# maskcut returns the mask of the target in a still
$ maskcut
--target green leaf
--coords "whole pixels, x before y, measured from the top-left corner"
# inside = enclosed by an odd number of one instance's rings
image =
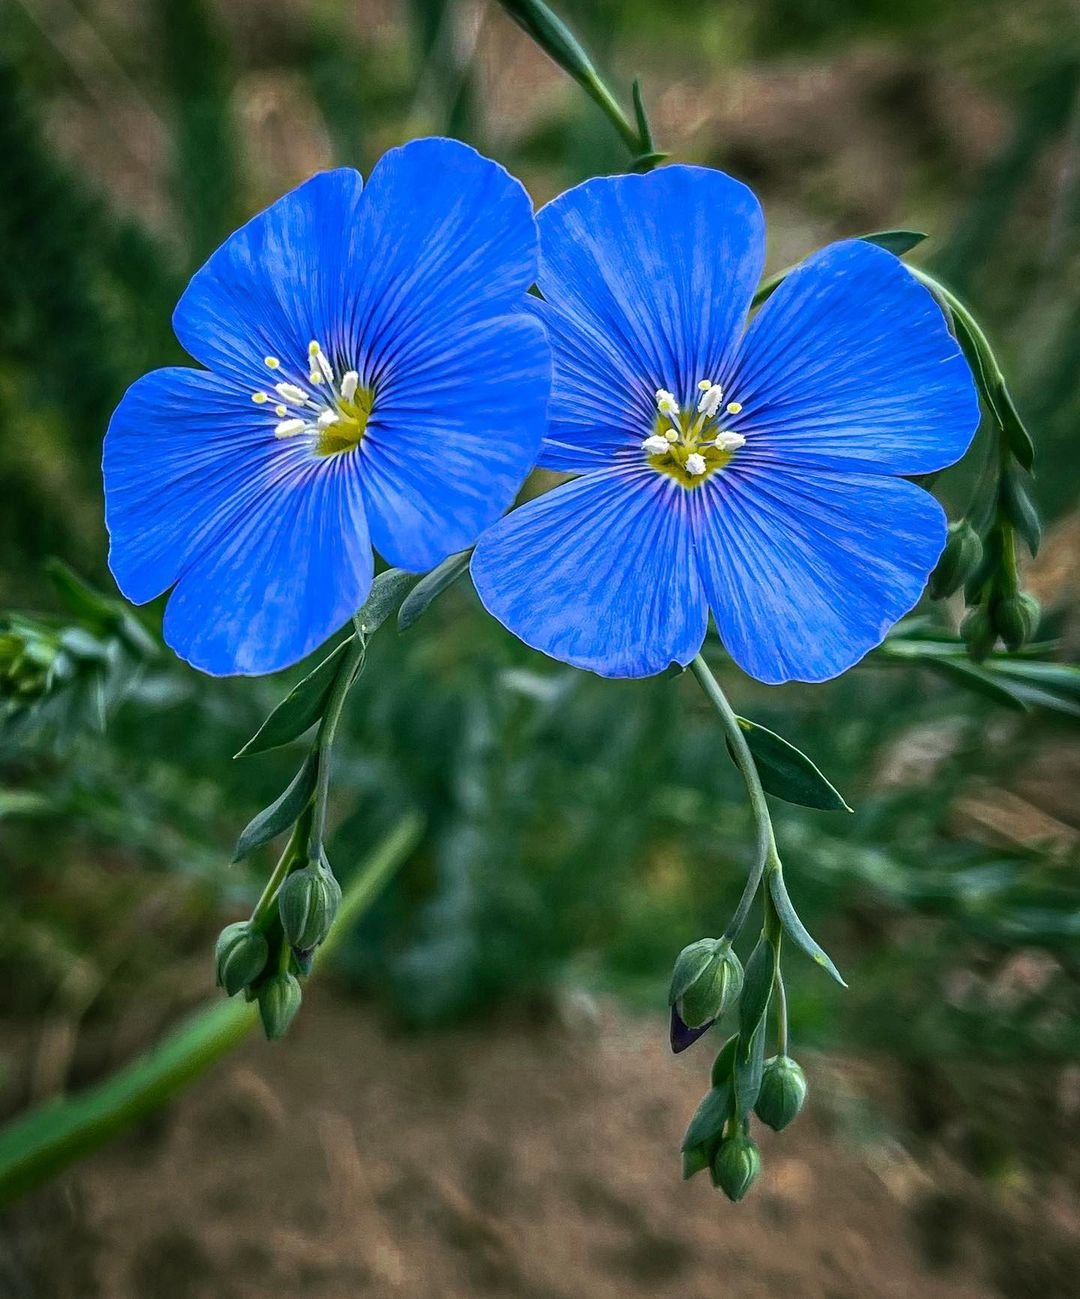
[[[1014,468],[1005,468],[1001,478],[1001,500],[1007,515],[1033,557],[1037,555],[1041,543],[1042,533],[1041,523],[1027,484]]]
[[[354,617],[354,622],[362,635],[369,638],[400,604],[410,590],[419,580],[418,575],[393,568],[385,571],[375,577],[368,598]]]
[[[404,599],[399,608],[397,621],[399,632],[405,632],[425,613],[432,602],[462,576],[467,571],[472,550],[466,550],[450,556],[420,580]]]
[[[748,1059],[753,1047],[752,1039],[766,1013],[773,985],[776,961],[775,949],[766,935],[762,934],[745,967],[743,987],[738,1007],[739,1027],[739,1044],[736,1053],[736,1061]]]
[[[256,733],[235,756],[239,757],[267,751],[297,739],[321,718],[331,689],[345,653],[354,638],[349,636],[293,688],[291,692],[271,712]]]
[[[725,1123],[730,1116],[731,1096],[731,1084],[729,1083],[713,1088],[705,1095],[692,1118],[684,1136],[681,1147],[684,1152],[719,1139]]]
[[[742,1119],[749,1115],[756,1104],[762,1083],[764,1060],[764,1047],[767,1030],[764,1015],[751,1037],[749,1054],[744,1059],[741,1051],[737,1053],[734,1069],[734,1083],[735,1105],[738,1117]]]
[[[40,815],[53,810],[53,802],[43,794],[28,790],[10,789],[0,788],[0,819],[10,816],[31,816]]]
[[[306,807],[315,789],[318,763],[316,752],[310,752],[292,782],[277,800],[254,817],[240,835],[232,859],[233,863],[240,861],[258,847],[276,837],[294,824]]]
[[[769,793],[791,803],[824,810],[853,811],[836,789],[820,771],[810,758],[777,734],[740,716],[737,721],[744,732],[764,789]]]
[[[773,903],[784,930],[793,943],[820,965],[843,987],[848,987],[830,957],[812,937],[799,918],[788,895],[782,873],[774,869],[767,872],[767,883]]]
[[[1009,683],[1000,681],[987,669],[958,659],[928,658],[922,660],[926,666],[969,690],[990,700],[1022,712],[1028,711],[1028,706],[1020,693],[1012,688]]]
[[[861,236],[862,240],[880,247],[900,257],[912,250],[925,240],[928,236],[923,232],[901,229],[891,229],[871,233]]]

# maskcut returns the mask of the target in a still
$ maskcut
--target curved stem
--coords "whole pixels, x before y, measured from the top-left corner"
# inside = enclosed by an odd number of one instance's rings
[[[346,699],[364,657],[366,646],[366,636],[357,628],[338,669],[316,737],[316,746],[318,767],[310,834],[308,841],[309,857],[318,858],[324,840],[333,744]]]
[[[735,760],[746,786],[757,828],[757,845],[756,858],[737,908],[723,936],[731,940],[742,930],[768,864],[778,870],[780,866],[768,804],[755,763],[737,718],[721,687],[702,656],[698,654],[690,665],[706,695],[718,712]]]
[[[252,912],[251,923],[256,928],[262,928],[272,913],[277,892],[296,861],[303,855],[309,840],[312,820],[312,808],[309,804],[296,823],[284,850],[268,880]]]
[[[786,1056],[788,1052],[788,1011],[786,993],[783,977],[778,964],[774,981],[774,991],[776,1008],[778,1043],[778,1054]]]

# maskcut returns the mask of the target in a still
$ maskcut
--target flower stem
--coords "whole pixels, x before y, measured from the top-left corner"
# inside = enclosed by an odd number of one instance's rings
[[[707,697],[717,711],[737,765],[745,783],[757,829],[757,844],[756,857],[737,908],[722,937],[731,940],[742,930],[767,867],[779,870],[780,866],[770,812],[757,768],[737,717],[719,684],[702,655],[698,654],[690,665]]]
[[[317,859],[322,848],[325,832],[333,744],[346,699],[366,652],[366,637],[358,626],[339,666],[316,737],[316,744],[318,768],[308,849],[310,858]]]
[[[285,848],[265,886],[252,913],[251,924],[255,929],[262,929],[272,913],[277,892],[296,861],[304,855],[309,840],[312,820],[312,808],[310,803],[295,824]]]

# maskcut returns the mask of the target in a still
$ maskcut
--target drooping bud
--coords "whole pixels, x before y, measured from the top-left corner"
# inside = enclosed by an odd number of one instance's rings
[[[727,939],[703,939],[683,949],[676,961],[669,991],[669,1002],[684,1025],[691,1029],[699,1028],[720,1018],[737,1000],[743,981],[743,968]]]
[[[807,1085],[804,1072],[797,1062],[785,1055],[773,1057],[765,1062],[761,1085],[755,1106],[755,1112],[760,1120],[778,1133],[795,1119],[803,1107],[807,1092]]]
[[[321,865],[311,864],[289,875],[283,883],[278,895],[278,907],[285,938],[297,952],[308,953],[324,941],[330,930],[341,899],[341,889],[333,874]]]
[[[216,983],[231,997],[252,983],[262,972],[268,959],[269,950],[266,938],[247,921],[231,923],[222,930],[217,941],[215,953]]]
[[[1028,592],[1019,592],[995,602],[992,607],[992,620],[995,628],[1008,650],[1015,651],[1023,648],[1031,639],[1038,627],[1041,612],[1039,602]]]
[[[761,1157],[757,1145],[749,1136],[740,1133],[722,1141],[712,1162],[712,1177],[714,1185],[723,1192],[732,1202],[739,1202],[750,1189],[761,1171]]]
[[[960,626],[960,634],[967,645],[970,656],[977,661],[984,659],[993,647],[996,639],[996,631],[991,622],[989,614],[985,606],[979,605],[969,610]]]
[[[930,597],[936,600],[946,598],[961,588],[978,567],[983,555],[982,539],[966,517],[950,525],[946,545],[929,582]]]
[[[299,1009],[302,998],[301,984],[293,974],[282,971],[265,981],[259,989],[258,998],[260,1015],[266,1037],[272,1041],[284,1036]]]

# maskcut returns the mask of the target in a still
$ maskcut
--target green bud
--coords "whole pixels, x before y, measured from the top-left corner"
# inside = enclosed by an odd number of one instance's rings
[[[712,1163],[712,1177],[714,1185],[719,1189],[733,1202],[739,1202],[750,1189],[761,1171],[761,1157],[757,1145],[750,1137],[740,1133],[721,1142]]]
[[[931,597],[936,600],[943,599],[959,590],[979,566],[983,552],[982,539],[967,518],[950,525],[946,545],[937,565],[930,579],[929,588]]]
[[[1038,553],[1042,535],[1040,519],[1029,489],[1030,478],[1013,466],[1004,472],[1001,481],[1001,503],[1005,513],[1033,556]]]
[[[1039,604],[1035,597],[1026,592],[1019,592],[995,602],[992,607],[993,624],[1007,648],[1012,651],[1022,649],[1032,637],[1037,629],[1041,612]]]
[[[996,632],[985,606],[979,605],[969,610],[960,626],[960,634],[967,645],[970,656],[977,661],[984,659],[993,647],[996,639]]]
[[[219,935],[215,952],[216,982],[231,997],[252,983],[262,973],[269,955],[268,943],[264,935],[251,927],[250,922],[242,921],[227,925]]]
[[[320,865],[312,864],[290,874],[283,883],[278,895],[278,908],[284,933],[289,944],[300,953],[310,952],[324,941],[330,930],[341,899],[341,888],[332,873]]]
[[[702,939],[684,949],[677,958],[669,991],[669,1001],[685,1025],[696,1028],[720,1018],[737,1000],[743,983],[742,965],[726,939]]]
[[[773,1057],[765,1062],[761,1085],[755,1107],[755,1112],[760,1120],[778,1133],[795,1119],[803,1107],[807,1092],[806,1076],[799,1064],[786,1055]]]
[[[293,974],[282,971],[265,981],[258,993],[259,1010],[266,1038],[274,1040],[284,1036],[300,1008],[302,997],[301,985]]]

